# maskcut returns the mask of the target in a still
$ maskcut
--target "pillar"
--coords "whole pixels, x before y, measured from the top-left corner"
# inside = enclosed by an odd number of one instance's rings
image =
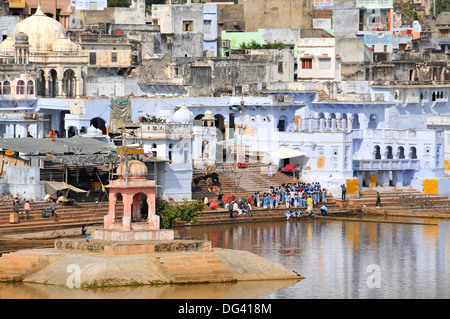
[[[403,186],[404,178],[404,171],[402,170],[400,170],[395,172],[396,173],[396,177],[395,186],[399,187]]]
[[[79,77],[74,77],[74,79],[73,79],[75,82],[74,89],[75,87],[74,97],[79,98],[80,98],[80,82],[78,78]]]
[[[55,93],[55,96],[60,97],[65,97],[65,95],[63,89],[63,78],[57,77],[57,81],[58,91],[56,95]]]
[[[133,200],[133,194],[122,194],[123,198],[124,210],[122,221],[122,230],[131,230],[131,220],[132,214],[131,207]]]
[[[156,211],[156,198],[155,193],[156,189],[152,189],[145,195],[147,195],[148,213],[148,220],[149,228],[155,230],[161,229],[160,228],[160,217],[155,213]]]
[[[110,189],[109,196],[109,212],[107,216],[105,217],[104,222],[104,227],[108,229],[110,229],[112,226],[115,220],[116,214],[116,207],[118,194],[117,191],[111,190]],[[77,181],[78,179],[78,165],[77,167]]]
[[[55,92],[51,92],[50,89],[51,85],[50,78],[48,75],[43,81],[45,83],[44,94],[45,97],[51,97],[51,93],[52,94]]]

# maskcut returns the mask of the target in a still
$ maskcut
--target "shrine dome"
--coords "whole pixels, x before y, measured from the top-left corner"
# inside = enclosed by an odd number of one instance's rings
[[[74,52],[78,51],[78,46],[69,39],[65,37],[63,33],[61,33],[60,37],[55,41],[52,47],[52,50],[56,52]]]
[[[0,51],[3,52],[14,52],[14,42],[10,36],[8,34],[8,36],[4,41],[0,43]]]
[[[194,114],[185,106],[187,105],[182,105],[182,107],[174,113],[173,118],[173,122],[178,123],[193,123],[194,119]]]
[[[215,118],[212,111],[209,108],[204,114],[203,120],[215,120]]]
[[[15,39],[18,34],[22,32],[28,36],[28,40],[30,47],[30,51],[35,52],[47,52],[52,51],[52,47],[55,42],[65,30],[61,23],[56,20],[45,15],[39,5],[36,12],[36,13],[18,23],[14,30],[12,39]]]
[[[148,169],[146,165],[142,162],[138,160],[129,160],[128,163],[128,178],[131,179],[146,179],[146,176],[148,172]],[[126,177],[126,170],[127,164],[125,161],[120,164],[119,165],[117,169],[117,174],[121,177],[119,178],[125,179]]]

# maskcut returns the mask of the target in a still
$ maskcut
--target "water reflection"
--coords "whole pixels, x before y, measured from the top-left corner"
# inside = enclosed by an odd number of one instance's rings
[[[396,221],[411,222],[424,224],[409,224],[385,223],[366,222],[318,220],[244,224],[240,225],[200,226],[177,229],[176,236],[210,240],[214,247],[245,250],[277,263],[304,276],[305,280],[297,281],[244,282],[229,284],[170,285],[92,289],[75,289],[29,284],[0,284],[0,298],[126,298],[177,299],[188,298],[192,299],[277,298],[287,299],[320,298],[359,299],[366,298],[450,298],[450,221],[442,220],[417,220],[396,218]],[[379,283],[379,287],[372,283]]]
[[[448,298],[450,294],[446,288],[450,286],[450,264],[448,258],[450,247],[449,221],[423,220],[403,220],[402,224],[390,223],[327,221],[314,220],[279,223],[257,223],[250,225],[244,225],[204,227],[193,227],[179,230],[179,235],[196,237],[206,235],[216,247],[246,250],[278,263],[302,275],[307,279],[268,295],[264,298]],[[368,283],[375,275],[379,276],[380,288],[369,287]],[[373,273],[371,265],[377,266],[380,270],[378,274]],[[418,224],[406,224],[411,221]]]
[[[113,287],[89,289],[71,289],[66,287],[26,283],[0,283],[0,299],[252,299],[264,297],[276,290],[281,289],[298,281],[286,280],[275,280],[271,281],[260,281],[229,283],[199,284],[187,285],[161,285],[129,287]]]

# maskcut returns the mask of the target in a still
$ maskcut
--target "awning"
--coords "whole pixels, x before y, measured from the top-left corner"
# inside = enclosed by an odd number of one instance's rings
[[[270,155],[278,158],[281,159],[291,158],[301,156],[307,155],[306,153],[288,148],[286,147],[280,147],[280,148],[278,151],[274,152],[268,152]]]
[[[38,111],[42,109],[50,110],[69,111],[70,111],[69,105],[66,99],[43,99],[38,101],[36,111]]]
[[[56,198],[57,191],[62,190],[68,190],[73,191],[77,193],[84,193],[88,192],[84,190],[71,185],[64,182],[45,181],[45,192],[51,196],[52,198]]]

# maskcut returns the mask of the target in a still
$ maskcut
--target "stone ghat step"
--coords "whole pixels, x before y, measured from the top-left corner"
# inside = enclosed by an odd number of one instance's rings
[[[11,252],[13,253],[3,254],[0,260],[0,281],[18,281],[23,280],[24,276],[37,269],[45,267],[48,263],[48,257],[45,255],[36,254],[32,253],[16,252]]]
[[[67,210],[58,208],[56,212],[58,216],[74,216],[85,215],[87,214],[93,216],[106,213],[109,211],[108,207],[105,207],[94,210],[90,209],[83,209],[83,208]],[[42,217],[42,211],[34,211],[29,213],[29,221],[32,220],[45,219],[45,217]],[[14,212],[4,213],[0,214],[0,223],[3,221],[9,221],[10,214]],[[20,218],[25,220],[26,216],[23,211],[19,211]]]
[[[287,210],[285,207],[281,209],[272,209],[251,210],[252,217],[248,217],[245,213],[240,215],[236,212],[233,213],[234,218],[230,218],[228,211],[224,210],[219,212],[210,213],[206,213],[202,216],[199,216],[197,222],[193,223],[189,223],[184,221],[178,220],[176,226],[179,227],[199,225],[231,223],[253,222],[274,221],[281,221],[286,220],[286,216],[284,215]],[[337,215],[348,215],[359,214],[359,210],[353,209],[344,209],[337,208],[328,210],[328,216]],[[314,209],[314,216],[320,216],[319,208]],[[306,218],[305,208],[299,210],[302,212],[302,218]],[[298,210],[293,210],[297,212]]]
[[[418,190],[387,190],[385,191],[379,191],[381,199],[386,198],[400,198],[398,199],[407,198],[449,198],[443,195],[435,194],[430,194],[421,192]],[[377,191],[373,190],[367,191],[363,190],[360,197],[360,193],[354,194],[347,194],[347,199],[357,200],[360,199],[377,199]]]
[[[108,208],[108,202],[97,202],[99,203],[91,202],[85,203],[78,203],[76,206],[68,205],[67,206],[57,205],[57,210],[72,211],[77,211],[81,209],[88,210],[94,210],[104,208]],[[50,203],[42,203],[31,203],[31,208],[30,213],[42,213],[43,210],[49,210]],[[0,206],[0,214],[8,214],[13,212],[13,208],[12,204],[10,205],[6,205]],[[22,203],[19,207],[21,212],[24,211],[23,204]],[[122,205],[119,202],[117,206]]]
[[[103,224],[103,218],[86,218],[84,219],[70,220],[62,222],[60,221],[52,221],[44,222],[29,224],[24,224],[22,223],[16,224],[0,225],[0,233],[12,233],[33,232],[42,231],[55,230],[73,227],[79,227],[91,225],[98,225]]]
[[[450,200],[446,197],[442,198],[435,198],[380,198],[382,205],[393,205],[397,206],[413,204],[436,205],[436,206],[444,204],[450,204]],[[350,205],[370,205],[376,203],[376,199],[361,199],[359,200],[350,200],[348,201]]]
[[[103,217],[109,213],[106,209],[105,211],[101,211],[93,213],[91,212],[83,212],[83,211],[75,213],[67,213],[57,212],[57,218],[48,217],[42,217],[42,215],[30,215],[29,219],[26,219],[26,216],[23,214],[19,214],[19,223],[14,224],[10,224],[9,216],[4,216],[0,217],[0,228],[4,226],[11,225],[11,226],[20,224],[29,225],[37,225],[41,223],[46,223],[58,221],[59,222],[63,222],[73,220],[77,221],[81,220],[92,219],[96,219],[103,220]]]
[[[170,281],[174,283],[180,282],[187,283],[212,282],[217,282],[230,281],[233,279],[226,266],[222,264],[219,258],[215,255],[208,255],[198,256],[200,255],[183,256],[177,255],[179,256],[163,256],[157,257],[157,260],[164,273],[168,276]]]

